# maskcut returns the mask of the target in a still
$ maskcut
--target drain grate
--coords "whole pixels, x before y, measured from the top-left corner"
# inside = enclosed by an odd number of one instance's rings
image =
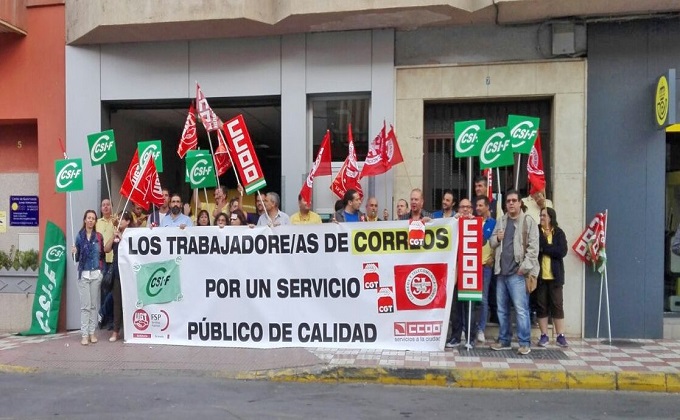
[[[540,349],[532,348],[532,352],[527,355],[518,355],[516,349],[512,350],[506,350],[496,351],[489,348],[475,348],[468,350],[459,347],[458,351],[459,355],[464,356],[486,358],[511,358],[520,359],[543,360],[568,360],[569,358],[563,351],[555,349]]]

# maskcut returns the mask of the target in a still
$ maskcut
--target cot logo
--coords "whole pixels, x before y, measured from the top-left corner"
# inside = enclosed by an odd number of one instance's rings
[[[138,330],[143,331],[147,329],[150,323],[150,319],[148,313],[142,309],[137,309],[133,314],[133,324]]]
[[[394,322],[394,336],[414,336],[418,337],[431,336],[437,336],[441,335],[442,329],[442,321],[415,321],[411,322]]]
[[[112,150],[115,145],[114,141],[106,133],[98,138],[94,143],[91,149],[90,158],[93,163],[97,163],[106,157],[107,153]]]
[[[77,162],[72,161],[64,165],[60,170],[57,175],[57,187],[61,189],[66,189],[70,187],[82,174],[82,170],[79,166]]]
[[[52,262],[56,262],[60,260],[63,256],[65,252],[65,247],[61,245],[54,245],[48,249],[46,253],[46,257],[47,261]]]
[[[377,301],[378,307],[378,313],[394,313],[394,299],[392,287],[381,287],[378,291],[377,295],[378,297]]]
[[[373,263],[363,263],[363,271],[364,275],[363,280],[364,286],[364,290],[378,289],[379,285],[379,280],[378,263],[377,262]]]
[[[212,175],[212,167],[211,162],[204,158],[201,158],[196,161],[191,169],[190,174],[190,180],[192,184],[200,184],[204,182],[208,176]]]
[[[148,296],[154,297],[160,294],[165,286],[169,283],[171,279],[171,275],[166,275],[167,271],[163,266],[154,271],[151,275],[147,283],[146,291]]]
[[[409,223],[409,231],[408,235],[409,243],[409,248],[418,248],[422,247],[424,243],[425,233],[425,227],[424,223],[420,220],[411,220]]]

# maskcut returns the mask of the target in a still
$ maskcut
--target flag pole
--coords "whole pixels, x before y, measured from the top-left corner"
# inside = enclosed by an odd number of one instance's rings
[[[597,326],[596,339],[598,339],[599,341],[600,325],[601,318],[602,304],[603,290],[604,282],[604,278],[603,273],[599,273],[601,274],[600,283],[599,300],[598,309]]]
[[[611,330],[611,326],[610,305],[608,289],[607,263],[606,258],[603,263],[604,265],[604,269],[603,276],[604,280],[605,292],[607,307],[607,313],[608,331],[609,343],[611,344],[612,339]],[[608,208],[605,211],[605,218],[604,235],[603,242],[605,246],[605,251],[606,249],[607,226],[608,222]]]
[[[514,185],[514,189],[517,190],[518,190],[519,180],[519,176],[521,165],[521,158],[522,154],[518,153],[517,155],[516,172],[516,176]]]
[[[108,192],[108,196],[109,200],[110,200],[112,196],[111,194],[111,190],[110,186],[109,177],[106,164],[103,164],[103,165],[105,176],[106,183]]]
[[[75,233],[74,228],[73,213],[72,196],[70,191],[66,191],[69,203],[69,212],[71,224],[71,231],[72,237],[74,241],[74,247],[75,245]],[[60,136],[58,139],[60,146],[62,150],[64,160],[68,158],[67,152]],[[73,263],[76,264],[75,258],[75,254],[72,253]]]

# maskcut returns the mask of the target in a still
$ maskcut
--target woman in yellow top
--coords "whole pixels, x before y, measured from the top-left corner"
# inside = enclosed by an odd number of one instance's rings
[[[547,334],[548,316],[552,316],[554,328],[557,334],[556,344],[561,347],[568,347],[564,332],[563,288],[565,277],[563,259],[569,251],[564,231],[558,227],[555,209],[547,207],[540,210],[540,215],[539,256],[540,270],[536,292],[537,314],[541,335],[537,345],[545,347],[549,344],[549,338]]]

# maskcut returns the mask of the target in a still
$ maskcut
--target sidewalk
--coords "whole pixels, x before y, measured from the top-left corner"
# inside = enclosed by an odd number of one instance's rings
[[[81,346],[78,331],[50,336],[22,337],[0,333],[0,372],[24,372],[57,371],[69,373],[107,373],[138,374],[142,372],[207,375],[237,379],[265,379],[281,381],[363,382],[481,388],[528,389],[586,389],[652,391],[680,393],[680,341],[662,340],[615,340],[611,346],[594,339],[581,340],[569,339],[570,348],[560,349],[552,344],[546,349],[533,346],[530,355],[520,356],[514,351],[495,352],[489,349],[490,341],[470,351],[463,348],[438,352],[416,352],[381,350],[346,350],[315,348],[311,349],[296,348],[260,350],[256,349],[196,347],[128,344],[121,342],[109,343],[107,332],[99,333],[100,341],[95,345]]]

